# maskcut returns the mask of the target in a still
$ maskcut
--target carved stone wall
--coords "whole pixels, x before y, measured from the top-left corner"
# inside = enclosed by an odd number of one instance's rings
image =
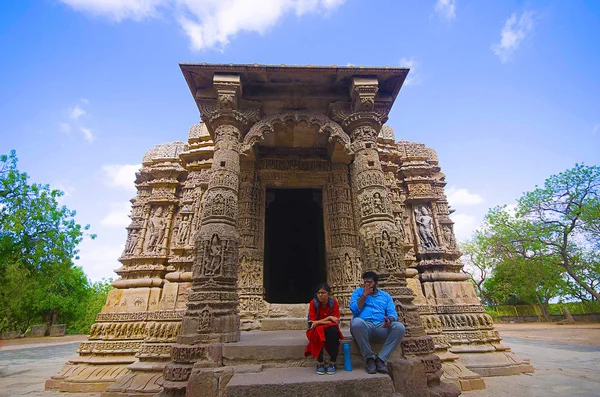
[[[109,294],[105,305],[90,330],[89,341],[81,344],[78,357],[69,361],[59,373],[47,382],[46,387],[67,391],[101,391],[107,389],[107,393],[117,393],[122,390],[137,391],[141,393],[157,393],[159,388],[156,382],[162,375],[161,368],[169,358],[170,348],[180,331],[182,317],[186,302],[189,284],[184,277],[168,277],[176,270],[182,271],[193,252],[190,247],[186,250],[179,224],[177,214],[185,213],[191,229],[195,214],[181,210],[195,199],[187,196],[185,182],[189,172],[182,166],[179,156],[188,150],[188,145],[181,142],[158,145],[146,154],[136,178],[137,196],[132,199],[131,222],[127,229],[127,240],[120,261],[123,265],[116,271],[121,277],[113,283],[114,288]]]

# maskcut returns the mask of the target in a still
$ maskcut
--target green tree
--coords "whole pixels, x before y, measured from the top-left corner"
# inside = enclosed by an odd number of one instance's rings
[[[87,280],[82,270],[73,264],[73,259],[77,257],[77,246],[82,240],[90,225],[83,227],[75,222],[75,211],[71,211],[65,206],[60,206],[57,199],[63,195],[62,191],[50,189],[48,185],[30,184],[28,175],[18,170],[16,152],[12,151],[9,155],[0,155],[0,313],[3,319],[2,324],[6,329],[23,331],[34,321],[45,320],[50,326],[60,318],[66,320],[76,318],[88,286]]]
[[[551,299],[559,297],[599,300],[598,289],[600,285],[600,167],[594,166],[576,165],[574,168],[548,178],[543,186],[526,193],[519,199],[515,208],[510,210],[505,206],[491,209],[485,217],[482,227],[471,241],[462,247],[466,254],[464,261],[486,271],[485,280],[480,277],[476,283],[483,299],[498,303],[537,303],[548,317],[548,304]]]
[[[490,210],[484,219],[483,226],[477,233],[475,239],[475,249],[478,253],[490,266],[492,276],[485,280],[482,287],[483,293],[493,304],[538,304],[542,309],[545,319],[549,320],[549,300],[561,296],[564,292],[565,285],[564,269],[558,267],[552,262],[547,260],[543,247],[535,237],[533,226],[529,220],[516,216],[505,207],[498,207]]]
[[[78,318],[76,322],[73,323],[72,328],[73,332],[85,333],[89,332],[90,328],[95,322],[97,314],[101,311],[102,307],[105,305],[108,293],[112,288],[112,279],[104,279],[101,281],[92,283],[88,289],[88,295],[85,305],[85,311],[82,316]]]
[[[470,240],[460,243],[460,250],[463,254],[461,260],[464,266],[464,271],[469,274],[474,285],[477,293],[480,299],[487,304],[491,303],[491,297],[487,295],[483,287],[484,283],[490,276],[495,266],[496,258],[491,254],[486,242],[482,237],[476,235]]]
[[[550,177],[545,181],[544,185],[524,194],[519,201],[517,215],[527,220],[531,226],[529,237],[538,244],[545,261],[552,263],[564,269],[572,281],[592,296],[595,300],[600,301],[600,295],[597,289],[597,282],[600,276],[594,263],[587,262],[586,258],[597,258],[600,254],[598,243],[599,233],[600,167],[577,164],[574,168]],[[589,279],[597,281],[592,283]]]

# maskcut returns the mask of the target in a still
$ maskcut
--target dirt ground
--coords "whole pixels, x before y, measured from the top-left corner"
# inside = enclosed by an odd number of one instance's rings
[[[530,359],[535,369],[534,374],[485,378],[486,389],[462,393],[467,397],[561,397],[575,395],[581,397],[600,397],[600,379],[597,373],[600,366],[600,323],[561,325],[550,323],[499,323],[494,326],[518,357]],[[0,341],[0,397],[26,396],[31,397],[98,397],[98,393],[80,394],[50,392],[44,391],[44,382],[59,371],[67,360],[76,355],[77,344],[87,339],[86,335],[75,335],[62,337],[28,338]]]
[[[552,342],[559,342],[588,345],[600,346],[600,323],[579,323],[568,325],[559,325],[555,323],[496,323],[495,327],[500,333],[501,337],[514,337],[537,340],[542,340]]]

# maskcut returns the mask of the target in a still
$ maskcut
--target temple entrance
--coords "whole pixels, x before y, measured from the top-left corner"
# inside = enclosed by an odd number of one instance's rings
[[[265,229],[264,285],[266,292],[266,300],[271,303],[307,303],[313,295],[313,290],[318,283],[326,280],[325,249],[322,202],[322,191],[318,189],[267,189],[266,200]]]

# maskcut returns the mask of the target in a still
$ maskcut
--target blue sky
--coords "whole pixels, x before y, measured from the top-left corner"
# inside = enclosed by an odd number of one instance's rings
[[[80,264],[92,280],[114,276],[125,240],[129,199],[134,196],[133,175],[144,153],[158,143],[187,139],[188,126],[199,122],[199,114],[178,66],[179,62],[392,66],[411,66],[409,78],[397,99],[388,124],[394,128],[397,139],[421,142],[437,150],[443,172],[447,175],[447,189],[459,240],[469,236],[491,206],[514,203],[519,196],[549,176],[581,163],[600,164],[600,1],[533,1],[433,0],[429,1],[297,0],[6,0],[0,4],[0,121],[0,154],[16,148],[21,169],[29,173],[33,182],[48,183],[67,192],[62,202],[78,212],[77,221],[90,225],[99,238],[82,243]]]

